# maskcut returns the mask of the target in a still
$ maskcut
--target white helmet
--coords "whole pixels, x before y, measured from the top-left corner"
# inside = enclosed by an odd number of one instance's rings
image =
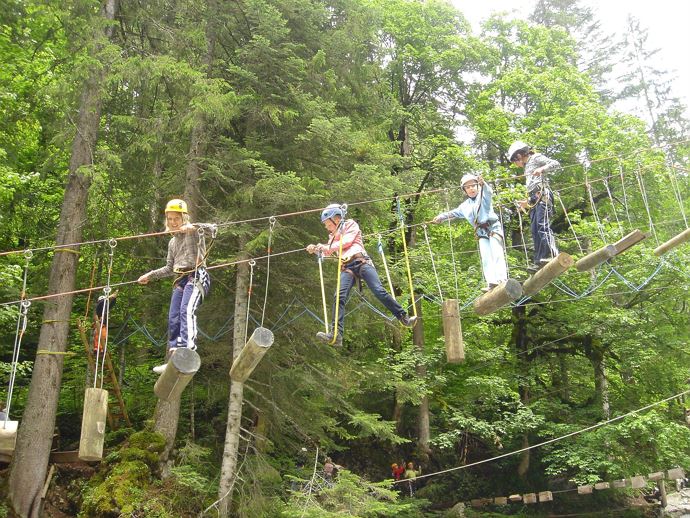
[[[461,181],[461,188],[464,189],[465,184],[466,184],[473,181],[478,182],[479,177],[477,175],[471,174],[466,174],[462,176]]]
[[[508,160],[512,162],[515,154],[519,151],[524,151],[525,153],[529,151],[530,145],[522,141],[515,141],[509,148],[507,155]]]

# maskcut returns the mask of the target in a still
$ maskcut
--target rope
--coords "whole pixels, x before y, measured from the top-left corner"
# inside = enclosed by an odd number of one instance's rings
[[[562,208],[567,222],[573,234],[576,243],[581,254],[585,255],[585,251],[584,251],[577,235],[574,228],[562,199],[560,193],[554,193],[554,196],[557,197]],[[507,257],[507,251],[506,254]]]
[[[101,380],[99,389],[103,389],[104,372],[105,358],[107,351],[110,300],[111,288],[110,284],[114,255],[114,251],[117,245],[117,241],[112,238],[109,242],[110,249],[109,254],[106,284],[103,290],[103,306],[99,321],[99,325],[96,331],[97,335],[97,345],[93,387],[96,388],[99,371],[99,360],[100,362],[100,372]],[[101,356],[101,345],[102,333],[101,331],[104,326],[106,330],[106,334],[102,357]]]
[[[650,230],[654,236],[657,246],[659,245],[659,242],[653,222],[650,209],[647,195],[646,190],[639,171],[639,165],[637,170],[636,175],[641,191],[642,197],[649,220],[649,224]]]
[[[516,204],[516,210],[518,217],[519,221],[519,225],[521,237],[521,241],[524,252],[526,264],[529,265],[530,261],[529,260],[527,247],[523,229],[522,209]]]
[[[320,286],[321,292],[323,313],[324,317],[325,333],[328,334],[329,330],[328,320],[327,313],[327,303],[326,299],[324,278],[323,271],[323,254],[320,250],[317,253],[317,259],[319,270]]]
[[[266,257],[267,261],[267,273],[265,289],[265,293],[263,307],[262,312],[261,327],[263,327],[267,302],[268,294],[270,271],[270,266],[271,248],[273,232],[277,219],[273,216],[269,220],[269,233],[267,247],[267,253]]]
[[[19,306],[13,351],[12,363],[7,395],[7,401],[5,409],[5,419],[2,427],[6,429],[6,424],[9,419],[19,357],[22,339],[27,327],[28,321],[28,312],[31,302],[25,299],[29,265],[33,254],[29,249],[24,252],[25,262],[23,276],[21,295]]]
[[[385,255],[381,238],[381,234],[378,235],[377,249],[381,257],[384,268],[386,275],[390,295],[395,299],[395,295],[389,269]]]
[[[609,419],[567,434],[554,438],[523,448],[503,454],[464,465],[417,476],[416,479],[426,478],[459,470],[465,469],[497,460],[511,456],[563,440],[622,420],[632,415],[645,411],[662,404],[690,393],[690,389],[645,406],[614,418]],[[394,484],[404,481],[393,481]]]
[[[622,238],[625,234],[624,230],[617,213],[615,206],[613,197],[610,189],[608,180],[604,180],[604,184],[609,198],[614,216]]]
[[[453,268],[455,293],[456,299],[459,299],[459,290],[457,269],[452,236],[452,228],[451,223],[449,218],[447,221],[448,231],[451,256],[451,260]],[[450,212],[448,190],[444,190],[445,198],[446,212]],[[505,239],[504,241],[504,248],[505,246]]]
[[[587,182],[586,188],[592,211],[596,224],[603,242],[606,243],[605,231],[601,223],[598,212],[595,205],[592,192],[591,185]]]
[[[248,264],[249,264],[250,268],[250,274],[248,290],[247,307],[245,324],[244,343],[247,344],[248,334],[248,328],[250,313],[250,308],[252,291],[253,285],[254,267],[256,264],[256,260],[250,260]]]
[[[431,246],[428,235],[427,230],[427,225],[423,225],[424,234],[426,243],[428,248],[432,266],[435,278],[439,293],[439,297],[442,303],[444,299],[442,291],[438,274],[436,269],[433,252]]]
[[[628,221],[631,227],[633,227],[633,225],[629,210],[624,178],[624,171],[622,162],[619,159],[619,172],[621,183],[623,195],[623,201]]]
[[[404,254],[406,265],[407,274],[410,292],[410,298],[412,302],[412,307],[414,316],[417,317],[417,310],[415,301],[414,296],[413,284],[410,264],[409,257],[406,240],[405,231],[405,227],[403,218],[402,213],[400,207],[400,201],[398,197],[397,202],[397,213],[399,220]]]
[[[677,202],[678,202],[681,214],[686,227],[688,229],[688,221],[686,216],[684,207],[683,203],[682,194],[680,188],[678,184],[677,172],[675,162],[671,158],[671,168],[673,171],[669,170],[669,177],[673,192]]]

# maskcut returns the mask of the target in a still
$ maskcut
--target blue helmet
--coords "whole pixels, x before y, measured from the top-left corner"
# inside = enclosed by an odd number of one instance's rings
[[[321,221],[322,223],[329,219],[331,219],[336,216],[341,216],[339,217],[344,218],[344,212],[342,207],[338,204],[330,204],[321,212]]]

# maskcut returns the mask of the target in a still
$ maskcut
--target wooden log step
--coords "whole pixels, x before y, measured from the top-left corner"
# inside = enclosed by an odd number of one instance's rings
[[[561,252],[542,268],[526,280],[523,284],[523,296],[533,296],[574,264],[574,259],[568,253]]]
[[[154,387],[154,392],[159,399],[166,401],[171,401],[180,397],[184,389],[189,382],[200,367],[201,363],[200,357],[197,352],[187,348],[177,348],[170,358],[163,373],[159,377]]]
[[[443,325],[447,359],[448,363],[461,363],[465,358],[461,323],[458,300],[456,299],[448,299],[443,301],[442,312]]]
[[[485,316],[518,299],[522,296],[523,289],[519,282],[513,279],[510,279],[500,284],[478,298],[474,303],[474,309],[477,314],[481,316]]]
[[[254,331],[236,359],[234,361],[230,371],[230,376],[233,381],[238,382],[243,382],[247,380],[264,355],[272,345],[274,340],[274,335],[270,330],[262,327],[257,327]]]
[[[615,243],[614,244],[616,251],[616,256],[621,254],[633,246],[637,244],[647,237],[648,235],[638,229],[636,229]]]
[[[578,271],[582,272],[590,270],[603,263],[617,254],[616,246],[612,245],[607,245],[581,258],[575,263],[575,267]]]
[[[663,243],[654,249],[654,254],[658,256],[664,255],[664,254],[686,242],[690,241],[690,229],[686,229],[686,230],[667,241]]]

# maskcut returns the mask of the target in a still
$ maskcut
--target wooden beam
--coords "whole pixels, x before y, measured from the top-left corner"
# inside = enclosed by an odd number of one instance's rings
[[[507,505],[508,501],[508,498],[504,496],[500,497],[495,497],[494,500],[494,504],[497,505]]]
[[[594,488],[596,490],[605,490],[610,488],[610,483],[608,482],[597,482],[599,483],[595,483]]]
[[[592,494],[593,492],[593,485],[584,485],[582,486],[578,486],[577,488],[578,494]]]
[[[660,256],[666,253],[672,249],[690,240],[690,228],[677,235],[671,239],[665,242],[654,249],[654,255]]]
[[[564,272],[574,264],[574,259],[568,253],[561,252],[542,268],[526,280],[523,284],[523,294],[526,296],[531,296],[535,294]]]
[[[660,472],[650,473],[647,478],[651,481],[656,481],[664,479],[664,471]]]
[[[523,494],[523,500],[525,504],[533,504],[537,503],[537,495],[534,493]]]
[[[618,256],[647,237],[647,235],[638,229],[636,229],[625,236],[614,244],[616,249],[616,253]]]
[[[633,476],[635,477],[631,477],[631,487],[634,489],[640,489],[646,487],[646,478],[643,476]]]
[[[522,287],[519,282],[513,279],[509,279],[502,283],[480,297],[474,303],[474,309],[477,314],[481,316],[487,315],[512,302],[518,299],[522,296]]]
[[[458,300],[456,299],[447,299],[443,301],[442,310],[443,325],[445,341],[447,361],[449,363],[461,363],[465,358],[461,323]]]
[[[86,461],[97,461],[102,459],[107,416],[108,400],[108,390],[90,387],[85,392],[82,423],[79,450],[79,459]]]
[[[180,397],[184,389],[189,382],[200,367],[201,363],[200,357],[196,351],[186,348],[177,348],[170,357],[165,369],[156,382],[154,388],[154,392],[159,399],[166,401],[171,401]]]
[[[576,269],[581,272],[589,270],[603,263],[617,254],[616,246],[612,245],[607,245],[579,259],[575,264]]]
[[[264,355],[272,345],[274,340],[274,335],[270,330],[262,327],[256,328],[236,359],[233,363],[230,372],[231,379],[236,382],[245,382],[249,377]]]

